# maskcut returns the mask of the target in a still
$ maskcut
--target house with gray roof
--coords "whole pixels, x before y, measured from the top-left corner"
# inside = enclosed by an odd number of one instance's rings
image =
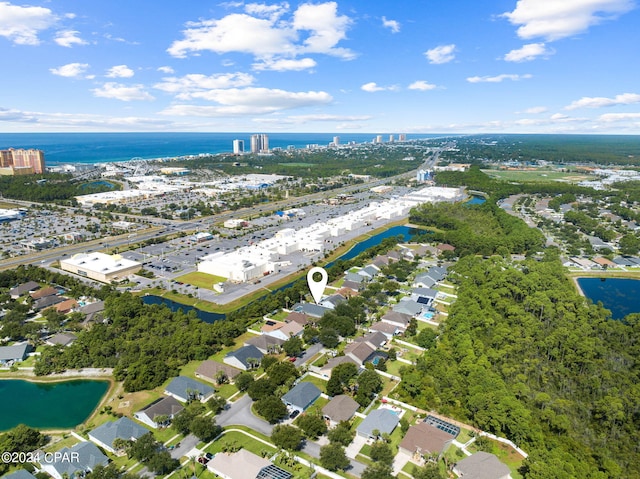
[[[364,363],[372,356],[376,349],[370,345],[365,342],[361,341],[359,342],[353,342],[349,344],[345,347],[344,352],[345,356],[349,357],[356,362],[357,366],[363,366]]]
[[[52,296],[47,296],[34,301],[33,306],[34,311],[40,311],[49,307],[53,306],[66,300],[66,298],[56,295],[50,295]]]
[[[160,424],[158,421],[159,418],[166,418],[166,423],[170,422],[173,418],[183,410],[184,406],[176,399],[172,396],[167,396],[156,400],[142,409],[134,413],[134,417],[141,422],[155,429],[166,424]]]
[[[177,376],[166,387],[164,393],[182,402],[187,402],[197,400],[204,402],[210,398],[215,393],[215,389],[207,385],[186,376]]]
[[[399,446],[399,451],[404,453],[419,461],[419,460],[432,454],[438,455],[445,451],[448,446],[453,442],[454,437],[448,433],[432,425],[425,422],[420,422],[417,424],[410,426]]]
[[[411,297],[416,299],[419,297],[425,297],[432,300],[436,298],[438,291],[434,290],[435,289],[420,287],[416,287],[418,288],[413,288],[411,291],[412,295]]]
[[[134,441],[146,434],[150,432],[149,430],[126,417],[122,417],[115,421],[105,423],[89,432],[88,436],[91,441],[97,445],[110,452],[116,454],[117,452],[113,444],[116,439],[129,440]]]
[[[404,331],[404,328],[400,328],[398,325],[380,321],[370,324],[369,329],[370,331],[379,332],[385,335],[387,340],[391,340],[394,336],[399,334]]]
[[[230,352],[223,358],[223,362],[231,366],[245,371],[253,368],[257,366],[264,355],[262,351],[252,344],[248,344],[234,351]],[[279,341],[283,341],[278,338],[274,338],[264,335],[256,337],[259,338],[265,337],[267,338],[276,339]],[[258,363],[256,364],[249,360],[254,360]]]
[[[309,316],[316,318],[321,318],[326,312],[330,311],[330,309],[311,303],[296,303],[292,309],[293,311],[307,314]]]
[[[386,434],[391,434],[399,422],[399,416],[390,410],[385,408],[381,408],[370,412],[358,427],[356,431],[358,435],[367,439],[378,439],[374,431],[376,431],[379,435]]]
[[[53,335],[46,340],[46,344],[53,345],[70,346],[77,338],[77,336],[71,333],[67,332],[58,333]]]
[[[375,277],[379,274],[380,270],[379,268],[374,265],[368,265],[357,272],[357,274],[362,276],[367,280],[369,280]]]
[[[350,420],[358,409],[360,405],[349,396],[341,394],[333,397],[322,409],[323,416],[330,422],[330,426],[333,427],[337,426],[341,422]]]
[[[19,285],[11,289],[10,289],[9,293],[12,299],[16,299],[26,293],[31,293],[41,288],[40,284],[34,281],[30,281]]]
[[[424,306],[412,300],[408,299],[406,300],[402,300],[392,307],[393,311],[402,313],[407,314],[413,317],[421,313]]]
[[[313,384],[308,382],[300,382],[282,397],[282,401],[292,410],[297,410],[301,412],[305,410],[321,395],[321,391]]]
[[[56,479],[61,479],[69,477],[74,477],[94,470],[96,466],[101,465],[106,466],[110,460],[93,442],[83,441],[70,448],[65,447],[58,451],[56,457],[52,454],[46,455],[42,454],[40,464],[42,469],[47,473]],[[61,458],[66,458],[69,460],[61,460]]]
[[[504,464],[494,455],[483,451],[479,451],[461,460],[454,466],[453,471],[458,477],[465,479],[511,479],[510,473],[510,469]]]
[[[342,285],[343,288],[347,288],[351,290],[356,292],[360,291],[363,287],[361,283],[359,282],[349,280],[345,280]]]
[[[345,275],[345,281],[348,281],[360,284],[365,280],[364,276],[354,272],[347,272]]]
[[[20,344],[16,344],[9,346],[0,346],[0,366],[9,366],[16,362],[22,361],[26,359],[28,355],[33,349],[31,345],[27,343]]]
[[[328,378],[331,376],[332,369],[339,365],[344,363],[349,362],[356,365],[357,367],[361,367],[361,363],[353,359],[349,356],[337,356],[328,360],[326,364],[320,368],[319,374]]]
[[[413,282],[413,287],[422,287],[429,288],[435,285],[438,282],[427,272],[422,272],[422,273],[417,274]]]
[[[385,313],[381,318],[381,322],[389,323],[401,327],[403,331],[407,328],[412,318],[412,315],[404,313],[391,310]]]
[[[336,306],[341,303],[346,301],[345,297],[339,294],[333,294],[321,300],[319,304],[324,307],[331,309],[335,309]]]
[[[3,475],[4,479],[37,479],[30,472],[24,469],[20,469],[10,474],[4,476]]]
[[[101,300],[96,302],[80,307],[79,312],[84,313],[86,316],[85,321],[90,321],[98,319],[101,316],[105,309],[104,301]]]

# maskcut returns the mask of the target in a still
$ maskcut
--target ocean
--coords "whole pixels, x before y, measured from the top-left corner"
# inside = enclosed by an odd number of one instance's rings
[[[53,166],[63,164],[87,164],[128,161],[135,159],[145,159],[168,158],[187,155],[231,153],[234,138],[244,140],[246,151],[250,148],[250,133],[185,133],[163,132],[161,133],[0,133],[0,150],[10,148],[39,149],[44,151],[46,166]],[[270,148],[286,148],[290,146],[297,148],[304,148],[310,144],[328,145],[335,136],[339,136],[341,145],[349,142],[364,143],[371,142],[377,134],[364,133],[351,134],[309,133],[268,133]],[[407,135],[407,140],[435,138],[443,135]],[[390,138],[388,133],[382,136],[385,142]]]

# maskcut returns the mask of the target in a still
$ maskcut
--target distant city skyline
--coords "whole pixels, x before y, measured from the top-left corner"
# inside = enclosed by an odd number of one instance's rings
[[[87,2],[37,0],[0,2],[0,48],[9,73],[0,80],[0,132],[103,132],[151,131],[236,132],[330,132],[336,135],[361,132],[401,132],[409,134],[523,133],[640,134],[640,96],[638,55],[640,15],[637,0],[524,0],[436,2],[347,0],[310,2],[195,2],[183,3],[158,0]]]

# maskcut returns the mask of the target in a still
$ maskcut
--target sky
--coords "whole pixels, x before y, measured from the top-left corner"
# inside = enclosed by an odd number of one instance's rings
[[[0,81],[0,132],[132,132],[136,131],[426,133],[527,133],[640,134],[640,8],[637,0],[361,0],[265,2],[186,0],[26,0],[22,3],[0,0],[0,57],[4,61]]]

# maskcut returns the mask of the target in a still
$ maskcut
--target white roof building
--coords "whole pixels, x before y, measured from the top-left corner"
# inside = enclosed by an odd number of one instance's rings
[[[60,260],[60,266],[62,270],[102,282],[109,283],[112,281],[120,281],[127,278],[130,274],[134,274],[140,270],[142,266],[141,263],[123,258],[119,255],[109,255],[99,252],[86,253],[77,254],[72,257]]]

